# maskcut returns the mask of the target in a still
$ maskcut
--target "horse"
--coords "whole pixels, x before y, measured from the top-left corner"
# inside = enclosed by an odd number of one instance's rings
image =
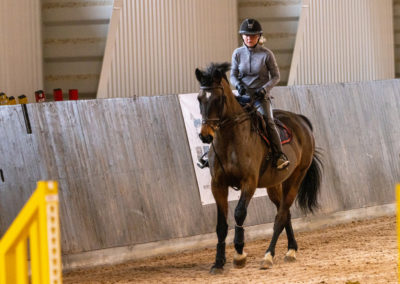
[[[199,136],[203,143],[212,144],[208,155],[211,178],[211,188],[217,207],[217,223],[216,232],[218,240],[216,251],[215,261],[209,273],[214,274],[222,273],[226,261],[225,252],[225,241],[228,231],[227,217],[228,211],[228,186],[241,190],[240,197],[234,212],[235,225],[234,246],[236,251],[232,261],[235,268],[245,267],[247,254],[244,250],[244,230],[243,226],[247,213],[247,208],[256,188],[267,188],[268,196],[277,208],[277,213],[274,221],[272,238],[261,263],[261,269],[267,269],[272,267],[276,244],[281,233],[285,228],[288,241],[288,250],[284,258],[285,261],[295,261],[298,248],[292,226],[290,208],[296,198],[299,206],[305,213],[309,212],[313,213],[319,206],[318,199],[322,175],[323,164],[319,153],[316,149],[311,122],[305,116],[286,111],[274,109],[273,114],[291,130],[292,136],[290,143],[283,145],[283,150],[291,162],[285,170],[278,170],[273,166],[273,162],[264,163],[271,150],[256,131],[252,130],[252,123],[248,113],[238,102],[233,93],[226,75],[230,67],[229,63],[211,63],[205,71],[196,68],[195,74],[200,86],[198,100],[202,117],[202,123]]]

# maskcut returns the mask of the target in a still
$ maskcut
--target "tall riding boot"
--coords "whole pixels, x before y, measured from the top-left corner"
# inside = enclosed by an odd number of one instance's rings
[[[286,168],[290,163],[286,156],[283,152],[278,131],[277,131],[273,116],[270,98],[267,98],[262,101],[261,105],[264,109],[263,116],[265,120],[269,139],[270,139],[271,148],[272,148],[276,163],[276,167],[280,170]]]

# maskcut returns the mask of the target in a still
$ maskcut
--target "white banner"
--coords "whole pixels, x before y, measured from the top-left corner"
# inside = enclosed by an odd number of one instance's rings
[[[209,150],[210,145],[202,143],[198,135],[199,135],[201,127],[201,122],[202,120],[199,108],[199,104],[197,98],[198,93],[193,94],[181,94],[179,97],[181,108],[191,152],[192,160],[196,175],[202,205],[205,205],[215,203],[211,190],[211,177],[209,168],[200,169],[196,164],[198,159],[207,151]],[[240,191],[235,191],[230,187],[228,198],[229,201],[238,200],[240,196]],[[267,195],[266,189],[257,189],[253,197],[263,196]]]

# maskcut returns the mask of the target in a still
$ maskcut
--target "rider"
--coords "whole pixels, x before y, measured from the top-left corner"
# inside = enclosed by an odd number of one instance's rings
[[[283,152],[279,137],[273,117],[272,111],[270,91],[280,80],[280,73],[274,55],[272,51],[260,45],[259,41],[263,31],[260,23],[254,19],[245,19],[240,26],[239,34],[241,35],[244,45],[234,50],[232,57],[232,63],[230,80],[231,84],[235,86],[240,96],[247,94],[254,98],[260,106],[258,110],[264,117],[271,144],[272,149],[275,156],[276,166],[279,170],[286,168],[290,163],[286,156]],[[208,154],[206,152],[199,160],[197,164],[201,168],[208,167],[208,160],[204,157]]]
[[[239,34],[241,35],[244,45],[234,50],[232,57],[232,63],[230,80],[232,85],[235,86],[240,96],[247,94],[258,102],[260,106],[258,110],[263,116],[266,122],[267,129],[271,144],[272,149],[275,156],[277,169],[281,170],[287,167],[290,163],[286,156],[283,152],[279,137],[273,117],[270,92],[273,87],[280,81],[280,73],[274,55],[272,51],[262,46],[258,43],[263,32],[261,25],[256,19],[245,19],[240,26]]]

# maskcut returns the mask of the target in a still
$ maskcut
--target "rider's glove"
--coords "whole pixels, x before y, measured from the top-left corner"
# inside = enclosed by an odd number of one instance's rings
[[[264,98],[266,94],[266,90],[263,88],[258,89],[255,93],[255,97],[258,99],[264,99]]]
[[[236,88],[238,92],[239,95],[242,96],[246,93],[246,90],[243,84],[239,83],[236,85]]]

